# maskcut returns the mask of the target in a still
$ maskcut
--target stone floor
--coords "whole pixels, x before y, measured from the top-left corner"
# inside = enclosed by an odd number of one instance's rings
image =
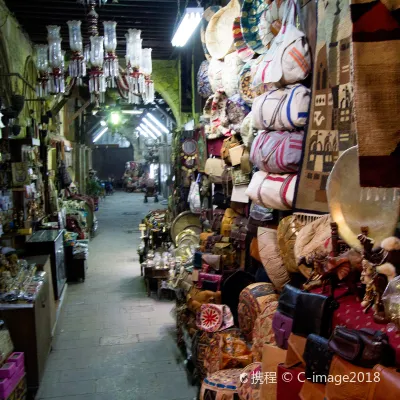
[[[46,371],[37,399],[62,400],[191,400],[196,397],[196,389],[188,384],[179,353],[174,340],[174,320],[171,314],[173,302],[156,300],[146,296],[143,280],[140,276],[139,264],[136,251],[139,239],[138,223],[150,209],[164,207],[150,199],[148,204],[143,204],[143,195],[117,192],[102,202],[98,214],[99,232],[90,245],[89,268],[85,282],[80,284],[70,284],[63,314],[59,322],[51,353],[48,360]]]

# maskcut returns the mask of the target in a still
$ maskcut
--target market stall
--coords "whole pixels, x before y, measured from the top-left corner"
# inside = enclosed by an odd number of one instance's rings
[[[357,147],[357,135],[367,135],[362,121],[355,121],[356,112],[365,112],[365,98],[353,97],[356,88],[368,92],[358,70],[354,81],[350,64],[365,61],[356,50],[372,38],[362,17],[370,12],[359,3],[333,2],[272,2],[231,0],[225,7],[212,6],[204,11],[201,32],[205,58],[198,72],[197,88],[204,101],[203,115],[194,131],[175,131],[173,161],[175,170],[174,193],[169,202],[169,219],[155,229],[144,224],[140,259],[149,294],[161,288],[173,290],[176,301],[177,340],[185,355],[187,368],[199,389],[199,399],[367,399],[396,398],[400,395],[399,323],[400,241],[395,235],[399,214],[398,189],[390,187],[385,178],[381,185],[365,161],[366,148]],[[378,10],[398,27],[391,14],[392,10],[378,2],[367,5]],[[384,189],[366,187],[367,176]],[[355,376],[355,381],[343,381],[344,376]],[[370,140],[363,136],[359,146]]]

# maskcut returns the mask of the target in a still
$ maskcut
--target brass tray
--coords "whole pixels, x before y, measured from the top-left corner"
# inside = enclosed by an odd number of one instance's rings
[[[362,249],[359,241],[357,237],[361,232],[361,227],[368,227],[369,231],[368,236],[374,240],[376,247],[380,245],[381,241],[386,238],[393,235],[397,223],[399,210],[399,200],[396,189],[374,188],[361,188],[359,181],[358,146],[354,146],[343,153],[336,162],[327,182],[327,196],[332,220],[338,224],[339,232],[342,239],[350,246],[360,250]]]
[[[200,233],[202,229],[199,216],[198,214],[194,214],[189,211],[185,211],[177,216],[172,223],[170,232],[171,238],[174,244],[177,245],[176,239],[179,233],[183,231],[188,228],[193,230],[195,226],[198,227]]]

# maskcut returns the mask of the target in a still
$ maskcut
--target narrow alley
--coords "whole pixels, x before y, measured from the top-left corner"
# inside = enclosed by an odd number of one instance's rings
[[[83,400],[162,400],[192,400],[196,395],[196,390],[188,384],[182,364],[177,362],[181,357],[174,340],[174,319],[171,313],[174,303],[170,301],[159,301],[147,297],[138,262],[137,249],[139,237],[138,225],[149,210],[162,207],[159,203],[155,204],[151,198],[147,204],[143,204],[143,195],[117,192],[102,202],[97,216],[100,224],[99,232],[90,245],[89,268],[85,283],[69,285],[64,311],[59,323],[38,399]]]

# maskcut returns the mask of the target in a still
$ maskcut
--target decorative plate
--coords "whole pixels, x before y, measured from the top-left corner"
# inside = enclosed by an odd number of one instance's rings
[[[203,16],[201,23],[200,35],[203,49],[205,56],[207,60],[211,60],[211,56],[206,46],[205,33],[209,22],[215,13],[219,11],[221,8],[221,6],[211,6],[204,11]]]
[[[238,56],[245,62],[246,62],[252,59],[255,53],[254,52],[246,43],[243,37],[242,31],[240,23],[240,17],[238,17],[234,19],[233,27],[234,45],[236,49]]]
[[[198,71],[197,76],[197,89],[200,96],[204,98],[207,98],[212,95],[213,92],[210,83],[208,73],[209,66],[209,62],[205,59],[201,64]]]
[[[259,28],[259,23],[261,18],[263,14],[269,7],[270,1],[258,0],[244,0],[242,7],[241,17],[240,21],[242,30],[243,37],[249,47],[255,52],[259,54],[264,54],[268,49],[263,41],[263,37],[260,35]]]
[[[234,51],[232,27],[235,18],[240,15],[240,5],[239,0],[231,0],[227,5],[216,13],[211,19],[207,27],[206,33],[205,35],[207,48],[212,58],[223,59],[228,54]]]
[[[199,215],[193,213],[189,211],[185,211],[177,216],[172,223],[170,233],[172,241],[176,244],[176,238],[179,233],[188,228],[193,229],[196,225],[201,231],[201,225]]]
[[[195,154],[197,150],[197,144],[196,140],[192,139],[187,139],[182,143],[182,147],[183,155],[190,156]]]

